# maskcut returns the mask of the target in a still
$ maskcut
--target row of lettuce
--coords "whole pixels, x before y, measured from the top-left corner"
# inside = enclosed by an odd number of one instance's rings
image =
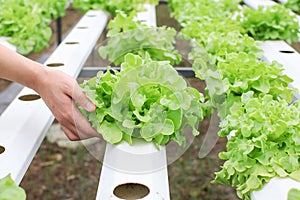
[[[197,124],[202,120],[206,110],[204,103],[204,96],[196,89],[188,86],[186,81],[181,77],[173,67],[172,64],[180,62],[181,56],[174,47],[176,31],[174,29],[165,27],[158,28],[145,25],[139,21],[135,21],[136,13],[143,7],[136,7],[128,10],[128,5],[124,11],[112,11],[114,18],[108,25],[109,31],[106,36],[109,38],[107,45],[100,47],[99,52],[100,56],[111,61],[115,65],[120,65],[122,71],[112,70],[109,66],[107,72],[99,72],[96,77],[92,78],[81,85],[84,91],[97,107],[95,111],[90,113],[81,108],[82,113],[86,116],[96,130],[100,133],[106,141],[114,144],[125,141],[132,145],[135,140],[142,140],[155,143],[159,149],[159,145],[164,145],[170,141],[174,141],[183,146],[186,142],[185,131],[187,127],[192,127],[192,135],[199,135]],[[6,197],[3,199],[14,199],[19,195],[18,199],[25,199],[24,191],[20,188],[16,186],[9,175],[1,180],[6,185],[0,189],[0,197]]]
[[[48,0],[44,1],[40,0],[0,0],[0,37],[10,37],[9,42],[17,47],[17,51],[22,54],[26,55],[31,52],[38,52],[48,46],[52,31],[49,25],[51,21],[65,15],[65,10],[69,0]],[[132,0],[128,1],[114,0],[75,0],[71,3],[72,7],[80,9],[85,12],[92,9],[100,9],[108,11],[114,16],[116,15],[116,10],[121,10],[128,13],[134,10],[136,11],[140,9],[140,5],[146,1],[140,0]],[[284,5],[297,13],[300,13],[300,5],[299,0],[289,0]],[[273,38],[278,36],[267,33],[261,35],[262,38],[269,37]],[[274,23],[275,18],[265,21],[267,27],[268,25]],[[255,21],[259,23],[261,19],[254,18],[249,20]],[[282,17],[283,12],[279,11],[276,15]],[[150,0],[146,3],[155,3],[155,0]],[[251,29],[254,27],[248,27]],[[289,34],[286,31],[285,34]],[[291,26],[295,25],[289,24]]]
[[[33,51],[38,52],[44,48],[48,46],[49,41],[52,34],[52,31],[49,25],[51,21],[65,15],[65,10],[68,0],[0,0],[0,37],[10,37],[9,42],[17,47],[18,52],[25,55]]]
[[[85,82],[81,85],[83,90],[96,106],[96,110],[91,113],[81,110],[97,131],[102,134],[103,138],[110,143],[115,144],[125,141],[132,145],[137,140],[142,140],[148,142],[152,142],[158,146],[166,144],[171,141],[177,142],[180,145],[184,145],[186,141],[185,131],[187,127],[192,127],[192,134],[195,136],[199,134],[197,127],[198,122],[203,120],[203,116],[206,115],[206,108],[204,102],[204,97],[199,91],[192,87],[188,87],[187,83],[178,73],[174,68],[172,64],[180,62],[181,56],[174,47],[176,31],[172,28],[162,27],[151,27],[134,20],[136,16],[136,12],[132,12],[128,14],[122,11],[117,11],[116,16],[109,24],[108,41],[106,45],[99,48],[99,53],[102,58],[107,59],[115,65],[120,65],[121,71],[114,70],[109,68],[106,72],[99,72],[97,76]]]
[[[217,1],[204,0],[198,1],[180,1],[173,0],[169,2],[172,11],[172,15],[181,25],[181,35],[183,39],[189,40],[192,48],[189,57],[193,62],[193,69],[199,79],[205,80],[207,85],[205,98],[195,90],[186,86],[170,64],[180,63],[180,56],[174,47],[175,30],[171,28],[147,28],[138,22],[134,22],[135,12],[126,11],[122,12],[115,11],[116,17],[109,25],[110,30],[107,35],[109,39],[108,44],[99,49],[100,56],[121,67],[121,72],[109,69],[106,73],[100,72],[97,77],[85,82],[82,86],[87,95],[97,106],[96,112],[85,114],[95,128],[103,135],[104,139],[111,143],[118,143],[124,140],[132,145],[134,138],[140,138],[158,145],[165,145],[172,139],[181,145],[185,143],[185,138],[182,134],[187,125],[192,126],[194,135],[198,135],[195,125],[213,109],[217,110],[221,119],[219,135],[223,137],[231,135],[231,139],[227,142],[227,151],[220,154],[220,158],[226,160],[220,172],[216,172],[216,179],[212,182],[227,184],[236,188],[239,197],[250,200],[250,193],[255,190],[261,189],[264,184],[274,177],[290,177],[300,182],[299,152],[300,136],[300,106],[298,102],[292,102],[296,90],[289,87],[292,80],[284,74],[282,66],[278,62],[268,63],[261,61],[261,50],[256,40],[276,39],[287,40],[288,42],[297,41],[299,28],[295,16],[285,7],[278,5],[267,8],[260,8],[256,11],[246,8],[241,9],[239,5],[240,1],[221,0]],[[179,86],[171,81],[182,82]]]
[[[78,8],[85,12],[91,9],[100,9],[105,10],[115,15],[117,9],[124,10],[127,12],[139,9],[140,4],[145,2],[141,0],[119,1],[121,0],[75,0],[70,3],[70,0],[0,0],[0,37],[7,37],[10,39],[7,41],[17,47],[17,51],[21,54],[26,55],[32,52],[39,52],[48,46],[52,35],[52,31],[49,25],[52,21],[60,17],[63,17],[66,13],[66,9],[69,4],[74,8]],[[148,2],[153,3],[153,0]]]
[[[300,107],[299,102],[293,102],[293,97],[297,91],[289,86],[293,81],[284,74],[282,66],[278,62],[267,63],[261,60],[261,51],[256,40],[286,40],[290,42],[298,40],[297,36],[299,29],[294,15],[287,9],[281,5],[277,5],[266,8],[255,10],[239,6],[240,1],[224,0],[215,1],[207,0],[189,0],[185,1],[171,0],[169,4],[172,11],[172,15],[181,25],[181,33],[186,38],[191,40],[192,49],[189,57],[193,62],[193,68],[198,78],[206,81],[206,98],[214,109],[218,111],[221,121],[219,135],[223,137],[230,137],[226,147],[226,152],[220,152],[219,157],[225,161],[220,171],[216,173],[215,179],[211,182],[229,185],[235,188],[239,197],[243,199],[250,199],[251,192],[259,189],[273,177],[289,177],[300,182],[300,167],[299,162],[300,156]]]
[[[191,126],[193,135],[198,135],[197,124],[214,109],[218,111],[221,120],[219,136],[232,136],[227,144],[227,151],[220,154],[220,158],[226,160],[220,172],[216,173],[215,183],[223,183],[235,187],[239,196],[244,199],[249,199],[251,191],[259,189],[274,176],[290,177],[300,181],[299,155],[300,151],[300,104],[292,101],[296,89],[288,87],[292,80],[284,74],[282,66],[275,62],[269,64],[261,60],[261,50],[255,40],[274,39],[284,39],[290,42],[296,40],[299,28],[290,12],[281,6],[255,11],[239,8],[239,1],[225,0],[212,1],[208,0],[171,0],[169,4],[172,10],[172,15],[181,25],[181,36],[190,42],[192,49],[188,57],[193,61],[193,68],[198,78],[206,81],[207,88],[205,97],[195,89],[187,86],[186,82],[172,66],[181,62],[181,56],[174,47],[176,30],[166,27],[148,27],[135,19],[137,11],[141,10],[140,4],[146,2],[141,0],[132,0],[130,3],[116,0],[112,1],[74,0],[73,6],[84,10],[95,9],[103,9],[111,12],[114,18],[109,24],[108,41],[106,45],[99,48],[100,56],[121,67],[121,71],[109,69],[105,72],[99,72],[97,76],[85,82],[81,86],[87,95],[97,107],[94,112],[88,113],[81,110],[106,141],[114,144],[125,141],[132,145],[134,140],[140,139],[163,146],[172,140],[183,146],[186,140],[185,129]],[[149,3],[158,4],[157,0]],[[264,20],[258,23],[257,19]]]

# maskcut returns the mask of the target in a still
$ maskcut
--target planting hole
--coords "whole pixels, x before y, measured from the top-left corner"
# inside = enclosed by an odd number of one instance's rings
[[[135,183],[125,183],[127,184],[122,184],[116,187],[113,192],[114,195],[119,198],[129,200],[140,199],[146,197],[150,192],[149,188],[146,186],[141,184]]]
[[[46,65],[49,67],[60,67],[65,65],[62,63],[50,63]]]
[[[0,154],[4,153],[5,149],[6,148],[0,145]]]
[[[75,44],[79,44],[79,42],[66,42],[65,44],[71,45]]]
[[[32,101],[37,100],[41,98],[39,95],[35,94],[27,94],[29,95],[24,95],[19,97],[19,100],[26,101]]]
[[[80,26],[76,28],[80,29],[88,29],[88,27],[84,26]]]
[[[281,53],[295,53],[295,51],[283,50],[278,51]]]

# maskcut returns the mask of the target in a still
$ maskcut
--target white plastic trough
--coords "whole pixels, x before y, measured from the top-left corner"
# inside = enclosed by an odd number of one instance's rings
[[[283,65],[284,69],[286,70],[283,72],[294,80],[291,85],[292,87],[297,88],[300,92],[300,77],[299,79],[300,71],[300,54],[293,48],[285,42],[283,41],[266,41],[262,43],[261,44],[260,46],[263,50],[263,57],[262,59],[267,62],[270,63],[275,60],[276,61]]]
[[[292,87],[297,88],[300,92],[300,81],[299,77],[300,71],[300,54],[286,43],[283,41],[267,41],[260,44],[263,51],[263,60],[269,63],[273,61],[276,61],[282,64],[285,70],[284,73],[290,77],[294,80],[291,85]],[[289,190],[293,188],[300,189],[300,183],[296,181],[289,178],[273,178],[266,184],[265,184],[261,190],[252,192],[251,197],[252,200],[287,200]]]
[[[277,3],[271,0],[243,0],[244,3],[249,7],[255,10],[257,10],[259,6],[271,6],[276,4]]]
[[[37,150],[45,136],[46,132],[54,119],[53,115],[43,101],[40,99],[25,101],[18,99],[24,97],[39,97],[32,89],[24,88],[1,115],[0,120],[0,179],[10,173],[11,173],[13,180],[18,184],[20,183]],[[99,37],[106,26],[109,15],[102,11],[88,11],[82,18],[44,64],[47,65],[61,66],[56,68],[74,77],[77,77],[86,60],[93,49]]]
[[[132,146],[124,142],[117,145],[106,144],[106,148],[99,183],[96,200],[103,200],[138,199],[147,200],[170,200],[168,177],[166,151],[165,147],[160,147],[160,151],[153,143],[137,142]],[[146,11],[138,13],[137,18],[135,18],[150,26],[156,26],[156,17],[155,6],[151,5],[145,5]]]

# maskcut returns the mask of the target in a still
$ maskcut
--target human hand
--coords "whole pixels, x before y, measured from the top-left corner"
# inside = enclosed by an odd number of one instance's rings
[[[69,139],[73,141],[85,139],[93,137],[102,137],[96,130],[92,128],[90,124],[77,108],[76,103],[77,103],[85,109],[90,112],[94,111],[96,107],[86,96],[81,89],[74,78],[58,70],[53,69],[49,68],[45,68],[44,72],[39,77],[34,87],[33,87],[39,94],[49,108],[60,124],[63,130]]]

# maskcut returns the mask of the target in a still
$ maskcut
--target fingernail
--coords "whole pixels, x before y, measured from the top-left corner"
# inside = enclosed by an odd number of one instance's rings
[[[86,109],[89,111],[93,111],[95,109],[95,105],[93,103],[89,102],[87,102],[86,105]]]

